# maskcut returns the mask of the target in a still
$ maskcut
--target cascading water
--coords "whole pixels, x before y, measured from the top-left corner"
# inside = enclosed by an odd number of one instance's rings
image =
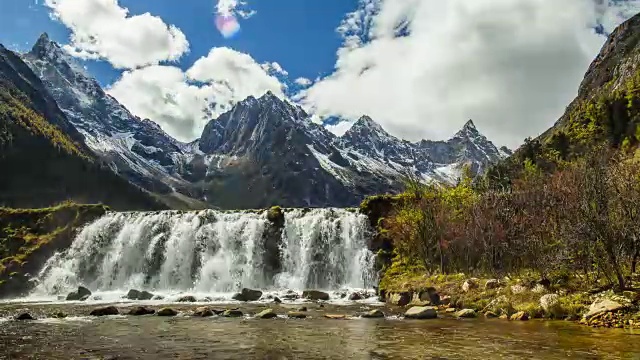
[[[99,292],[121,294],[130,289],[145,289],[160,293],[194,292],[200,294],[224,294],[233,292],[243,287],[271,290],[287,289],[302,290],[307,288],[333,290],[344,288],[370,289],[374,284],[373,255],[367,247],[368,222],[364,215],[342,209],[297,209],[284,212],[284,226],[278,227],[268,220],[266,212],[223,212],[211,210],[196,212],[110,213],[88,225],[79,233],[69,249],[52,257],[41,271],[34,294],[41,295],[64,294],[81,284]]]

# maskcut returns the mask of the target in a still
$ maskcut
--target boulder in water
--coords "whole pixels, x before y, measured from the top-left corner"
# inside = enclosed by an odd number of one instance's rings
[[[255,301],[259,300],[262,296],[262,291],[258,290],[254,290],[246,288],[243,288],[240,293],[236,293],[233,297],[234,300],[247,302],[250,301]]]
[[[279,299],[281,298],[275,297],[273,298],[273,302],[278,304],[282,303],[282,300]]]
[[[155,313],[155,310],[150,308],[144,307],[135,307],[131,309],[128,314],[134,316],[140,316],[147,315],[151,315]]]
[[[342,314],[325,314],[324,317],[330,319],[339,320],[343,320],[347,318],[346,315]]]
[[[179,313],[175,310],[170,308],[162,308],[157,312],[157,316],[168,317],[172,317],[177,315]]]
[[[486,313],[485,311],[485,315],[484,313],[485,318],[498,318],[498,315],[495,313],[491,311],[487,311]]]
[[[305,313],[297,311],[290,311],[292,312],[288,312],[287,315],[290,318],[303,319],[307,317],[307,316]]]
[[[200,317],[210,317],[214,315],[214,312],[208,307],[199,307],[197,308],[196,308],[193,314],[193,316]]]
[[[416,306],[412,307],[405,312],[405,318],[412,319],[433,319],[437,318],[437,314],[436,310],[432,307],[420,307]]]
[[[529,316],[526,312],[522,311],[521,311],[511,315],[510,320],[517,321],[524,321],[529,320]]]
[[[127,293],[126,298],[132,300],[151,300],[154,296],[155,295],[147,291],[140,291],[133,289],[132,289]]]
[[[296,311],[302,312],[304,312],[308,311],[307,307],[305,306],[301,307]]]
[[[217,315],[221,315],[226,311],[223,309],[217,309],[213,308],[215,309],[211,309],[214,314]]]
[[[69,293],[66,298],[67,301],[76,301],[80,300],[83,301],[87,299],[92,295],[91,291],[86,288],[82,286],[79,286],[77,291]]]
[[[105,307],[97,308],[91,311],[90,314],[92,316],[104,316],[115,315],[119,315],[119,313],[118,309],[114,306],[107,306]]]
[[[51,314],[52,319],[53,318],[62,319],[67,317],[67,315],[66,314],[61,312],[56,312],[58,313]]]
[[[90,297],[90,295],[86,295],[82,296],[79,300],[80,301],[85,301],[89,299]]]
[[[266,309],[261,312],[255,315],[255,318],[264,319],[272,319],[277,317],[277,314],[271,309]]]
[[[455,316],[459,318],[474,318],[476,317],[476,313],[475,310],[471,309],[464,309],[455,313]]]
[[[349,300],[353,301],[362,300],[363,298],[363,297],[360,293],[354,292],[349,295]]]
[[[186,295],[188,296],[183,296],[178,299],[177,298],[177,302],[195,302],[197,301],[195,297],[190,295]]]
[[[35,320],[32,316],[32,315],[26,312],[20,314],[16,316],[15,315],[15,320]]]
[[[134,300],[138,300],[140,295],[140,291],[134,289],[130,289],[125,297],[127,299]]]
[[[316,290],[305,290],[302,295],[303,299],[314,300],[322,300],[327,301],[330,299],[330,295],[328,293]]]
[[[384,313],[380,310],[379,309],[375,309],[361,315],[364,318],[383,318],[385,317]]]
[[[242,311],[241,311],[238,309],[232,309],[224,311],[223,316],[226,317],[242,317],[243,315]]]

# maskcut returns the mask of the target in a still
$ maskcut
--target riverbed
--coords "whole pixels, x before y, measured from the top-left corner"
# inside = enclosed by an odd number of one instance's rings
[[[273,319],[256,319],[251,316],[265,308],[266,304],[215,304],[215,308],[240,308],[246,316],[240,318],[221,317],[197,318],[188,315],[197,305],[171,304],[181,315],[171,318],[153,316],[125,316],[91,317],[86,315],[97,305],[67,304],[0,304],[0,359],[278,359],[529,359],[640,359],[640,332],[620,329],[594,329],[569,322],[535,320],[519,322],[496,319],[463,319],[443,318],[431,320],[404,320],[399,315],[399,309],[358,304],[339,305],[308,303],[307,319],[289,319],[284,315],[289,311],[299,309],[300,304],[269,305],[280,317]],[[343,314],[352,316],[371,308],[379,308],[388,316],[383,319],[368,319],[356,317],[343,320],[326,319],[324,314]],[[26,310],[39,319],[34,321],[15,321],[11,317]],[[58,311],[69,315],[64,320],[49,317]],[[122,314],[135,304],[116,304]],[[157,309],[162,305],[156,304],[152,308]]]

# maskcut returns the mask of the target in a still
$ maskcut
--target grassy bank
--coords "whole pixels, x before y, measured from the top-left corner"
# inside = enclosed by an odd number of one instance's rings
[[[28,280],[37,273],[46,260],[56,251],[67,248],[71,243],[77,230],[88,222],[105,214],[108,208],[102,205],[81,205],[69,202],[65,202],[53,207],[38,209],[22,209],[0,208],[0,297],[16,295],[28,290]]]

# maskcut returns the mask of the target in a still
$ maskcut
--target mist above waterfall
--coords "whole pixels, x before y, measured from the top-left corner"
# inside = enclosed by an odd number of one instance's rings
[[[367,247],[367,236],[370,231],[366,216],[343,209],[295,209],[284,212],[284,226],[278,226],[267,219],[267,212],[223,212],[212,210],[196,212],[152,212],[110,213],[88,225],[77,235],[72,245],[67,251],[54,255],[47,263],[39,275],[35,293],[41,295],[64,294],[80,285],[86,286],[94,291],[124,293],[130,289],[143,289],[161,293],[192,292],[207,294],[231,293],[243,287],[271,290],[292,290],[314,289],[335,290],[343,288],[369,289],[374,286],[373,255]]]

